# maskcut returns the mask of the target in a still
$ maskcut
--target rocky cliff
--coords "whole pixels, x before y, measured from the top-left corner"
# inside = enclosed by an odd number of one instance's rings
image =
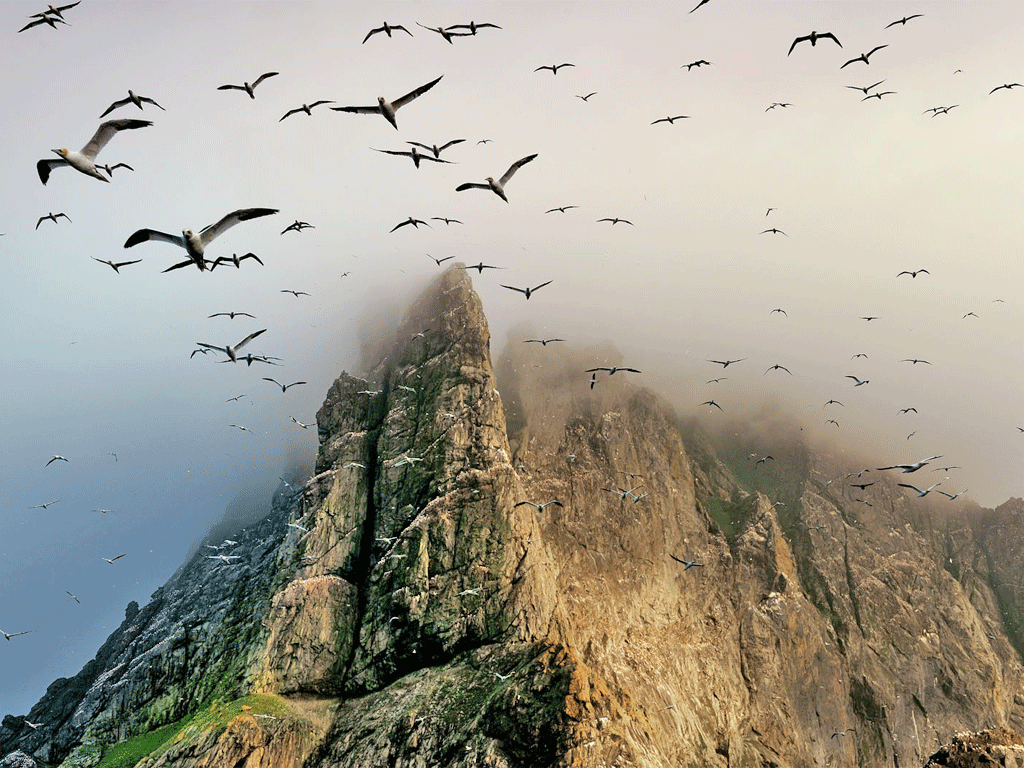
[[[392,351],[362,380],[342,373],[318,414],[320,446],[315,475],[299,489],[278,493],[266,519],[233,537],[227,563],[197,553],[143,609],[131,605],[125,621],[78,677],[55,682],[28,717],[47,726],[27,733],[21,718],[7,717],[0,728],[0,756],[18,749],[44,764],[179,766],[894,766],[920,765],[957,731],[1024,724],[1020,538],[1024,515],[1019,499],[988,512],[964,504],[944,516],[908,500],[887,478],[854,495],[844,475],[853,469],[810,449],[781,428],[716,446],[695,424],[680,421],[660,399],[619,375],[603,378],[592,391],[581,373],[594,354],[550,348],[511,349],[492,370],[486,320],[465,270],[451,269],[426,291],[396,330]]]

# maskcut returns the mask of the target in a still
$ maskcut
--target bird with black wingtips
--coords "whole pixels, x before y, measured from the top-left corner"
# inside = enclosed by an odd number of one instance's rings
[[[364,38],[362,42],[364,44],[375,34],[383,32],[390,38],[392,37],[392,32],[395,30],[400,30],[406,32],[409,36],[413,36],[411,32],[402,25],[392,25],[385,21],[381,27],[371,29]]]
[[[870,383],[870,380],[861,380],[857,377],[852,375],[847,375],[844,377],[854,380],[856,387],[862,386]]]
[[[263,381],[264,380],[274,383],[278,386],[281,387],[282,393],[286,392],[288,388],[299,385],[308,384],[304,381],[299,381],[288,384],[283,384],[272,378],[263,377]]]
[[[279,121],[280,122],[291,115],[296,113],[303,112],[309,116],[311,116],[311,110],[316,107],[325,104],[337,103],[331,100],[319,100],[309,104],[304,103],[298,107],[287,111]]]
[[[128,265],[139,263],[141,263],[142,259],[120,262],[115,262],[108,260],[99,259],[95,257],[91,257],[92,259],[104,264],[108,265],[117,273],[119,273],[119,268]]]
[[[259,208],[237,210],[222,217],[219,221],[204,228],[197,233],[190,229],[184,230],[181,235],[173,235],[150,229],[141,229],[132,234],[124,244],[124,248],[130,248],[140,243],[152,240],[173,244],[186,250],[190,258],[183,262],[174,265],[163,271],[166,272],[193,264],[201,271],[207,270],[207,263],[204,257],[206,246],[225,231],[241,222],[278,213],[278,209]]]
[[[81,0],[77,0],[79,1],[63,6],[55,6],[49,3],[47,10],[30,16],[30,18],[50,16],[63,19],[63,11],[68,10],[80,4]]]
[[[922,490],[911,484],[902,483],[898,483],[898,487],[903,487],[914,490],[918,495],[919,498],[924,497],[941,483],[937,483],[933,485],[926,489]]]
[[[1024,84],[1018,83],[1014,83],[1004,84],[996,87],[991,90],[989,95],[993,94],[997,91],[1003,89],[1011,90],[1016,87],[1024,87]]]
[[[522,343],[541,343],[544,347],[549,343],[559,342],[563,342],[566,340],[559,338],[551,338],[547,339],[527,339]]]
[[[599,371],[604,371],[608,372],[609,376],[613,375],[618,371],[625,371],[629,372],[642,373],[642,371],[631,367],[615,366],[600,366],[593,369],[587,369],[585,372],[593,373]]]
[[[68,462],[68,459],[60,455],[53,455],[53,457],[47,462],[45,466],[49,466],[52,463],[56,461],[61,461]]]
[[[905,26],[908,21],[917,18],[923,17],[923,14],[912,14],[914,15],[907,16],[890,23],[885,26],[885,30],[898,24]]]
[[[45,24],[49,25],[51,28],[56,29],[56,23],[58,22],[67,25],[69,24],[61,18],[52,17],[47,15],[43,15],[35,20],[30,22],[18,31],[19,33],[40,25]]]
[[[111,178],[113,175],[113,171],[119,168],[125,168],[131,171],[135,171],[133,167],[123,162],[121,162],[111,165],[96,164],[96,167],[106,172]]]
[[[486,177],[487,184],[484,184],[471,182],[462,184],[456,187],[456,191],[464,191],[470,189],[484,189],[492,191],[507,203],[509,202],[505,192],[505,186],[511,179],[518,169],[535,159],[539,154],[532,154],[517,161],[511,165],[505,173],[497,181],[492,177]]]
[[[701,59],[682,66],[680,68],[685,66],[689,72],[694,67],[698,68],[704,65],[709,65],[713,64],[709,61]]]
[[[334,111],[363,114],[381,114],[397,131],[396,110],[411,102],[431,89],[442,79],[443,75],[390,102],[382,96],[378,97],[378,106],[360,106],[330,107]]]
[[[688,570],[693,567],[703,567],[703,564],[695,562],[682,559],[670,553],[669,552],[669,556],[674,560],[684,565],[684,572]]]
[[[931,274],[927,269],[919,269],[914,271],[904,270],[897,274],[897,277],[904,275],[909,275],[913,278],[916,278],[918,274]]]
[[[233,264],[236,268],[240,269],[242,260],[253,259],[262,266],[265,266],[261,259],[253,253],[247,253],[242,256],[233,253],[231,257],[219,257],[212,262],[209,266],[210,271],[222,264]]]
[[[812,31],[810,34],[798,37],[794,40],[786,56],[791,54],[797,44],[804,41],[808,41],[814,47],[819,39],[831,39],[841,48],[843,47],[837,37],[832,32],[822,33]]]
[[[589,94],[583,95],[575,95],[575,97],[580,99],[585,102],[589,102],[589,99],[593,96],[597,94],[597,92],[590,92]]]
[[[267,329],[261,329],[249,335],[234,346],[229,345],[221,346],[212,345],[200,342],[196,342],[199,346],[216,351],[224,352],[232,362],[237,362],[237,352],[250,341],[255,338],[266,332]]]
[[[243,316],[255,319],[257,318],[249,313],[243,312],[229,311],[231,312],[220,312],[212,314],[207,318],[209,319],[220,316],[226,316],[233,320],[237,316]]]
[[[866,64],[870,64],[869,58],[876,52],[889,46],[888,43],[875,47],[866,53],[863,53],[859,56],[844,63],[840,68],[840,69],[844,68],[850,64],[857,62],[862,62]]]
[[[564,213],[568,210],[577,208],[580,206],[572,205],[565,206],[561,206],[549,209],[545,211],[545,215],[546,214],[554,212],[559,212]]]
[[[421,160],[426,160],[437,163],[441,163],[452,164],[452,162],[438,157],[434,157],[428,154],[423,154],[419,152],[415,146],[410,151],[388,150],[384,150],[373,148],[376,151],[397,156],[405,156],[411,158],[416,168],[419,169]]]
[[[561,507],[565,507],[559,500],[551,500],[544,503],[538,503],[530,501],[521,501],[514,505],[514,507],[525,505],[533,506],[537,511],[543,511],[543,509],[550,505],[555,505]]]
[[[128,96],[124,99],[114,101],[99,117],[101,119],[114,110],[130,103],[138,107],[140,110],[143,109],[142,104],[147,103],[154,105],[164,111],[167,111],[152,98],[137,95],[129,88]]]
[[[663,118],[660,118],[652,122],[651,125],[655,125],[659,123],[666,122],[670,124],[670,125],[674,125],[674,121],[684,119],[688,119],[691,117],[687,115],[677,115],[675,116],[667,116]]]
[[[532,288],[528,287],[526,289],[505,285],[500,286],[508,289],[519,292],[524,294],[527,300],[528,300],[533,293],[554,281],[550,280]]]
[[[623,223],[628,224],[631,226],[635,226],[631,221],[623,219],[616,217],[608,217],[597,220],[597,223],[606,222],[610,222],[613,226],[619,223]]]
[[[846,88],[858,90],[862,92],[866,95],[868,94],[870,90],[885,82],[884,80],[865,87],[857,86],[851,86],[847,85]]]
[[[775,109],[777,107],[781,107],[786,108],[793,105],[792,103],[774,102],[766,108],[765,112]]]
[[[700,405],[706,405],[715,407],[722,411],[724,410],[718,403],[713,400],[705,401]]]
[[[737,363],[746,360],[746,358],[740,358],[742,359],[737,359],[721,361],[709,359],[705,361],[722,365],[726,369],[729,365]]]
[[[389,232],[393,232],[402,227],[410,225],[417,229],[420,224],[422,224],[430,229],[430,225],[426,222],[410,216],[408,219],[396,225]]]
[[[942,457],[942,455],[936,455],[913,463],[907,464],[893,465],[877,469],[881,471],[893,469],[901,469],[901,473],[911,473],[919,470],[930,462]]]
[[[469,33],[460,33],[452,32],[442,27],[430,27],[417,22],[418,25],[430,31],[433,31],[441,35],[442,38],[454,46],[453,37],[470,36],[472,35]]]
[[[486,265],[481,262],[473,265],[465,266],[458,267],[465,270],[475,269],[479,272],[477,273],[481,275],[484,269],[503,269],[505,268],[491,265]]]
[[[429,145],[413,141],[407,141],[406,143],[432,152],[435,158],[440,158],[440,153],[450,147],[465,141],[465,139],[460,138],[449,141],[446,143],[439,146],[436,144]]]
[[[566,67],[575,67],[575,65],[571,63],[561,63],[563,64],[551,65],[544,65],[539,67],[534,70],[534,72],[545,70],[551,70],[553,75],[557,75],[558,69]]]
[[[259,84],[268,78],[279,75],[279,72],[267,72],[258,77],[252,84],[244,82],[242,86],[230,84],[219,86],[216,90],[240,90],[246,92],[251,99],[255,99],[254,90]]]
[[[446,28],[447,30],[460,29],[465,29],[469,30],[469,35],[474,36],[476,35],[478,30],[484,28],[502,29],[502,27],[492,23],[477,23],[471,20],[468,24],[459,24],[451,25]]]
[[[775,234],[781,234],[788,237],[788,234],[783,231],[776,228],[772,228],[770,229],[766,229],[759,234],[764,234],[768,233]]]
[[[436,262],[437,266],[439,266],[445,261],[455,258],[455,256],[451,256],[443,257],[439,259],[435,257],[433,257],[428,253],[427,256]]]
[[[44,220],[52,220],[56,225],[58,217],[67,219],[69,223],[72,223],[70,218],[64,212],[57,213],[51,212],[46,215],[39,218],[35,227],[36,231]]]
[[[874,98],[880,100],[887,95],[893,95],[897,93],[889,90],[884,92],[877,92],[866,96],[861,100],[864,101]]]
[[[767,373],[773,370],[782,370],[791,375],[792,375],[791,371],[787,368],[779,364],[775,364],[766,370],[763,375],[767,375]]]
[[[53,169],[60,167],[69,166],[84,174],[108,183],[110,180],[101,173],[95,163],[96,156],[119,131],[137,129],[152,126],[152,121],[132,119],[121,119],[104,122],[100,125],[88,143],[78,152],[63,148],[51,150],[60,157],[52,160],[45,159],[38,161],[36,165],[40,180],[45,186]]]

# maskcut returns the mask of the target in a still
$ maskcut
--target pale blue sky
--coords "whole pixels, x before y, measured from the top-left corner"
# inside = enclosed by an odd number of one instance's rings
[[[1021,492],[1022,435],[1020,329],[1024,88],[988,94],[998,84],[1024,81],[1024,57],[1005,31],[1024,27],[1020,2],[765,2],[714,0],[695,13],[679,3],[431,3],[85,2],[65,13],[70,26],[17,31],[43,4],[8,2],[0,6],[4,183],[0,187],[0,345],[5,363],[0,449],[4,493],[0,545],[0,629],[36,632],[0,646],[0,713],[25,713],[51,680],[76,673],[120,620],[129,599],[145,603],[237,493],[271,488],[292,457],[315,452],[315,430],[302,431],[288,417],[311,423],[330,382],[343,369],[356,370],[364,318],[380,306],[402,305],[438,268],[425,254],[498,264],[506,271],[475,276],[499,353],[511,328],[530,318],[537,332],[584,344],[610,339],[650,385],[687,413],[711,396],[735,415],[770,400],[791,411],[810,434],[885,464],[941,453],[965,469],[943,482],[990,506]],[[203,274],[193,269],[160,274],[184,253],[162,243],[121,248],[135,229],[196,230],[243,206],[280,208],[279,215],[239,225],[209,247],[211,257],[254,251],[265,262]],[[65,168],[41,186],[33,164],[59,146],[79,149],[97,128],[100,113],[131,88],[167,109],[124,107],[108,116],[150,119],[153,127],[116,135],[98,159],[132,164],[106,185]],[[317,110],[278,121],[287,110],[317,98],[357,106],[401,95],[443,74],[435,89],[398,111],[398,132],[379,117]],[[257,370],[188,356],[197,341],[233,344],[256,328],[267,328],[251,351],[284,357],[282,368]],[[373,151],[466,138],[443,155],[458,165],[423,165]],[[511,162],[539,153],[508,185],[508,205],[486,191],[454,192],[457,184],[501,175]],[[502,25],[449,45],[423,28],[472,20]],[[462,225],[387,231],[409,216],[460,218]],[[274,70],[253,99],[215,88]],[[787,57],[792,39],[813,30],[834,32],[845,46],[803,44]],[[407,25],[414,34],[360,40],[384,20]],[[881,80],[895,95],[866,102],[851,88]],[[749,357],[717,385],[704,384],[722,371],[705,359]],[[821,404],[842,399],[839,431],[826,431]],[[552,281],[530,301],[499,287]],[[89,258],[144,260],[118,274]],[[282,395],[263,376],[310,382]],[[49,211],[65,211],[74,223],[34,225]],[[259,319],[206,319],[223,310],[250,311]],[[841,63],[882,43],[870,65]],[[316,226],[301,234],[278,234],[296,218]],[[631,219],[636,227],[595,223],[605,215]],[[913,12],[925,17],[885,30],[886,23]],[[671,113],[692,116],[673,125],[649,123]],[[951,103],[960,106],[934,119],[922,111]],[[536,66],[573,61],[555,77]],[[898,271],[925,267],[931,275],[895,278]],[[680,66],[699,58],[713,65],[688,71]],[[777,362],[795,374],[762,374]],[[855,390],[847,373],[872,380]],[[790,237],[758,234],[773,225]],[[70,460],[43,467],[54,452]],[[545,209],[580,205],[563,216]],[[57,498],[47,511],[27,508]],[[129,553],[111,567],[102,558]],[[933,366],[900,363],[917,356]],[[908,405],[920,415],[896,417]]]

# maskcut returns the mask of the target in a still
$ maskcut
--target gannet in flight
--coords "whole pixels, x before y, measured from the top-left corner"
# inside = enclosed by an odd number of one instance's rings
[[[909,484],[902,483],[898,483],[897,486],[908,488],[913,490],[917,493],[919,498],[925,496],[932,490],[936,487],[942,483],[937,483],[924,490],[922,490],[913,485]]]
[[[68,459],[60,455],[53,455],[53,457],[47,462],[45,466],[48,466],[55,461],[61,461],[68,462]]]
[[[425,154],[420,153],[415,146],[410,151],[384,150],[373,148],[376,151],[393,155],[410,157],[417,169],[420,167],[420,160],[426,160],[441,163],[452,164],[451,162],[440,158]]]
[[[991,95],[998,90],[1003,89],[1011,90],[1015,87],[1024,87],[1024,84],[1018,83],[1011,83],[1009,84],[1004,84],[995,88],[991,90],[989,95]]]
[[[442,151],[456,144],[464,142],[466,139],[456,139],[439,146],[435,144],[431,145],[427,145],[422,143],[411,141],[407,141],[406,143],[432,152],[435,158],[439,158]]]
[[[84,174],[109,183],[109,179],[101,173],[95,163],[96,156],[117,132],[124,130],[135,129],[152,126],[152,121],[132,119],[118,119],[102,123],[87,144],[78,153],[64,148],[51,150],[60,157],[52,160],[39,160],[36,165],[40,180],[45,186],[53,169],[64,166],[69,166]]]
[[[916,278],[917,274],[930,274],[929,270],[921,268],[923,269],[913,270],[915,271],[904,270],[897,274],[897,277],[901,276],[905,274],[909,274],[912,278]]]
[[[307,429],[312,425],[301,422],[294,417],[290,416],[291,420],[302,428]]]
[[[574,95],[578,98],[587,103],[592,96],[597,94],[597,92],[590,92],[589,94],[583,95]]]
[[[508,201],[504,190],[505,186],[511,179],[519,168],[535,159],[539,155],[533,154],[519,160],[512,164],[504,174],[497,181],[492,177],[486,177],[487,184],[484,184],[471,182],[462,184],[456,187],[456,191],[462,191],[475,188],[491,190],[507,203]]]
[[[416,219],[411,216],[406,220],[401,222],[393,227],[389,232],[393,232],[400,228],[411,224],[416,230],[421,223],[431,229],[429,224],[422,220]]]
[[[482,274],[483,269],[504,269],[504,268],[491,265],[487,265],[480,262],[478,264],[466,266],[461,268],[466,270],[473,269],[477,269],[479,274]]]
[[[509,673],[504,675],[492,670],[492,674],[494,674],[500,681],[504,681],[511,677],[513,673]]]
[[[109,265],[115,272],[119,273],[119,268],[123,266],[139,263],[143,260],[136,260],[120,262],[115,263],[115,262],[107,260],[99,259],[95,257],[91,257],[92,259],[104,264]]]
[[[695,562],[683,560],[670,553],[669,552],[669,556],[674,560],[684,565],[684,572],[689,569],[693,567],[703,567],[703,564]]]
[[[254,338],[264,333],[267,329],[262,329],[249,335],[237,344],[233,346],[227,345],[222,347],[199,342],[197,342],[198,345],[212,350],[224,352],[232,362],[237,362],[237,351]]]
[[[360,106],[331,107],[332,110],[352,113],[369,114],[380,113],[397,131],[396,113],[397,109],[403,106],[429,90],[441,80],[443,75],[391,102],[388,102],[383,96],[379,97],[377,106],[368,107]]]
[[[880,468],[877,469],[880,471],[894,469],[901,469],[902,473],[911,473],[917,471],[927,464],[936,459],[941,457],[941,455],[936,455],[911,464],[896,465]]]
[[[454,256],[443,257],[439,259],[428,254],[429,259],[430,257],[439,266],[445,261],[455,258]]]
[[[274,379],[266,377],[262,379],[272,382],[281,387],[283,393],[287,391],[287,389],[294,386],[303,384],[307,384],[307,382],[303,381],[294,382],[286,385],[279,382]]]
[[[877,46],[866,53],[863,53],[859,56],[844,63],[840,68],[841,69],[851,64],[862,60],[865,64],[869,64],[869,57],[877,51],[889,46],[886,44],[883,45]]]
[[[767,229],[761,232],[760,234],[770,233],[775,234],[782,234],[788,237],[788,234],[783,231],[776,228],[770,228],[772,229]]]
[[[705,360],[711,362],[722,365],[725,369],[731,364],[732,364],[746,360],[746,358],[731,360],[722,361],[714,360]]]
[[[544,212],[545,214],[557,211],[563,213],[570,209],[574,209],[580,207],[575,205],[568,205],[566,206],[561,206],[550,209]]]
[[[68,594],[71,600],[72,599],[76,601],[76,602],[80,604],[80,600],[73,594],[69,591],[66,590],[66,594]]]
[[[596,367],[593,369],[587,369],[585,372],[607,371],[610,376],[619,371],[642,373],[640,370],[629,367],[612,366],[608,367],[603,366],[601,367]]]
[[[0,633],[4,636],[7,641],[10,641],[12,637],[15,637],[27,634],[32,632],[35,630],[29,630],[20,632],[12,633],[8,633],[0,629]]]
[[[232,564],[230,560],[237,559],[241,559],[241,556],[233,556],[221,554],[217,554],[219,555],[207,556],[208,559],[217,559],[222,561],[227,564]]]
[[[489,28],[502,29],[502,27],[492,23],[476,23],[475,21],[471,21],[467,24],[459,24],[451,25],[446,28],[447,30],[456,29],[465,29],[469,30],[469,34],[472,36],[477,34],[477,30],[481,28]]]
[[[392,31],[397,30],[405,31],[409,36],[413,36],[411,32],[402,25],[391,25],[385,21],[381,27],[371,29],[364,38],[362,42],[363,44],[374,34],[384,32],[390,39],[392,36]]]
[[[302,291],[298,291],[290,289],[283,289],[279,292],[289,293],[293,294],[296,298],[301,295],[310,296],[312,294]]]
[[[255,98],[253,91],[262,81],[270,77],[278,75],[278,72],[269,72],[263,74],[256,79],[251,85],[247,82],[240,86],[230,84],[219,86],[216,90],[225,90],[232,89],[245,91],[249,95],[251,99]]]
[[[722,407],[713,400],[709,400],[702,403],[699,405],[704,405],[713,406],[717,408],[721,411],[723,411]]]
[[[50,506],[59,502],[59,498],[58,500],[54,500],[46,503],[29,507],[29,509],[41,508],[46,509]]]
[[[146,241],[153,240],[169,243],[183,248],[188,254],[190,258],[163,271],[165,272],[195,264],[200,271],[206,270],[207,264],[204,255],[206,246],[224,232],[240,222],[277,213],[277,209],[262,208],[239,209],[224,216],[221,220],[204,228],[197,233],[190,229],[184,230],[181,235],[172,235],[150,229],[141,229],[132,234],[124,244],[124,248],[129,248]]]
[[[548,339],[527,339],[522,343],[541,343],[543,347],[548,343],[559,342],[563,342],[566,340],[559,338],[552,338]]]
[[[514,505],[514,507],[525,505],[533,506],[537,511],[543,511],[544,508],[552,504],[561,507],[565,507],[559,500],[552,500],[541,504],[530,501],[521,501]]]
[[[832,39],[841,48],[843,47],[834,34],[830,32],[820,34],[813,30],[810,34],[796,38],[793,42],[787,54],[787,56],[791,54],[797,44],[803,41],[809,41],[813,48],[819,39]]]
[[[887,29],[898,24],[904,25],[910,20],[924,16],[921,14],[914,14],[909,16],[906,16],[891,23],[886,25],[885,29]]]
[[[123,553],[110,559],[104,558],[100,558],[102,559],[110,564],[112,564],[117,560],[124,557],[128,553]]]
[[[605,222],[605,221],[610,222],[613,226],[619,223],[625,223],[631,226],[635,226],[633,222],[623,219],[617,217],[611,218],[612,217],[608,217],[597,220],[598,223]]]
[[[709,61],[701,59],[685,65],[683,65],[680,67],[685,66],[689,72],[694,66],[698,68],[703,65],[709,65],[713,64]]]
[[[114,170],[122,167],[134,172],[135,169],[131,166],[122,162],[120,162],[112,165],[96,164],[96,167],[106,172],[111,178]]]
[[[893,95],[897,93],[892,91],[886,91],[884,92],[877,92],[866,96],[861,100],[864,101],[873,98],[880,100],[886,95]]]
[[[922,363],[932,365],[929,361],[921,359],[904,359],[900,362],[910,362],[913,364]]]
[[[674,116],[668,116],[661,118],[657,119],[650,124],[655,125],[663,122],[667,122],[671,125],[674,125],[674,121],[684,119],[690,119],[690,116],[686,115],[678,115]]]
[[[776,364],[771,367],[767,369],[763,375],[767,375],[767,373],[773,370],[779,369],[783,370],[789,374],[792,375],[791,371],[787,368],[779,364]]]
[[[48,4],[48,9],[40,13],[34,14],[30,18],[52,16],[63,20],[62,12],[72,8],[80,4],[81,0],[67,5],[56,7],[52,4]]]
[[[62,212],[58,213],[50,212],[48,215],[40,217],[37,222],[35,229],[38,230],[38,229],[43,220],[52,220],[56,225],[57,219],[62,217],[66,219],[71,223],[72,223],[70,219],[66,214]]]
[[[319,100],[309,104],[303,103],[301,106],[287,111],[279,121],[280,122],[291,115],[300,112],[304,112],[310,117],[312,108],[319,106],[319,105],[337,103],[331,100]]]
[[[56,23],[59,22],[66,25],[68,23],[61,18],[53,17],[44,14],[35,20],[30,22],[18,31],[19,33],[27,30],[33,27],[43,24],[47,24],[56,30]]]
[[[459,33],[451,32],[442,27],[433,28],[417,22],[418,25],[430,31],[433,31],[439,34],[450,44],[454,44],[453,39],[454,37],[465,36],[470,36],[470,33]]]
[[[853,379],[855,382],[855,386],[858,387],[870,383],[870,380],[861,380],[855,376],[851,375],[847,375],[844,377]]]
[[[866,87],[854,86],[844,86],[849,89],[853,89],[861,91],[867,96],[870,90],[885,82],[884,80],[871,85]]]
[[[143,109],[142,103],[150,103],[164,111],[165,109],[151,98],[137,95],[129,88],[127,98],[115,101],[98,117],[101,119],[115,109],[130,103],[135,104],[140,110]]]
[[[463,222],[459,220],[451,219],[444,217],[431,217],[431,220],[438,220],[443,221],[446,225],[457,224],[463,224]],[[451,256],[447,258],[452,258]]]
[[[563,64],[551,65],[545,65],[538,67],[533,71],[536,72],[543,70],[551,70],[554,75],[558,75],[557,74],[558,69],[566,67],[575,67],[575,65],[571,63],[561,63]]]
[[[943,495],[948,497],[951,501],[968,492],[968,488],[962,491],[955,494],[951,494],[941,491],[936,491]]]
[[[238,312],[232,311],[230,312],[221,312],[215,313],[209,316],[208,315],[208,319],[213,318],[219,316],[227,316],[233,320],[237,316],[244,316],[256,319],[255,317],[249,313],[243,312]]]
[[[220,264],[232,264],[240,269],[241,262],[247,259],[253,259],[263,266],[264,264],[258,256],[250,252],[240,257],[235,253],[230,257],[219,257],[212,262],[209,266],[210,271]]]
[[[527,301],[533,293],[554,281],[550,280],[532,288],[528,287],[526,289],[505,285],[500,286],[525,294]]]

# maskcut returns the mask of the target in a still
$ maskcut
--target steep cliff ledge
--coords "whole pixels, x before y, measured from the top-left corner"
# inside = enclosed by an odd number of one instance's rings
[[[513,344],[498,363],[501,391],[490,363],[488,326],[465,269],[443,272],[394,331],[394,347],[364,380],[342,373],[318,413],[320,448],[314,476],[295,492],[279,493],[267,519],[237,537],[243,568],[194,558],[142,610],[136,608],[79,677],[55,683],[30,715],[56,727],[27,734],[20,718],[7,717],[0,731],[0,755],[19,749],[41,760],[68,765],[221,766],[645,766],[919,766],[958,731],[1024,724],[1019,551],[1007,539],[1023,525],[1019,499],[990,512],[964,506],[942,517],[910,501],[886,477],[854,496],[841,461],[816,453],[782,429],[717,445],[694,424],[681,422],[659,398],[617,374],[591,389],[581,371],[615,353]],[[755,463],[747,454],[771,451],[774,461]]]

